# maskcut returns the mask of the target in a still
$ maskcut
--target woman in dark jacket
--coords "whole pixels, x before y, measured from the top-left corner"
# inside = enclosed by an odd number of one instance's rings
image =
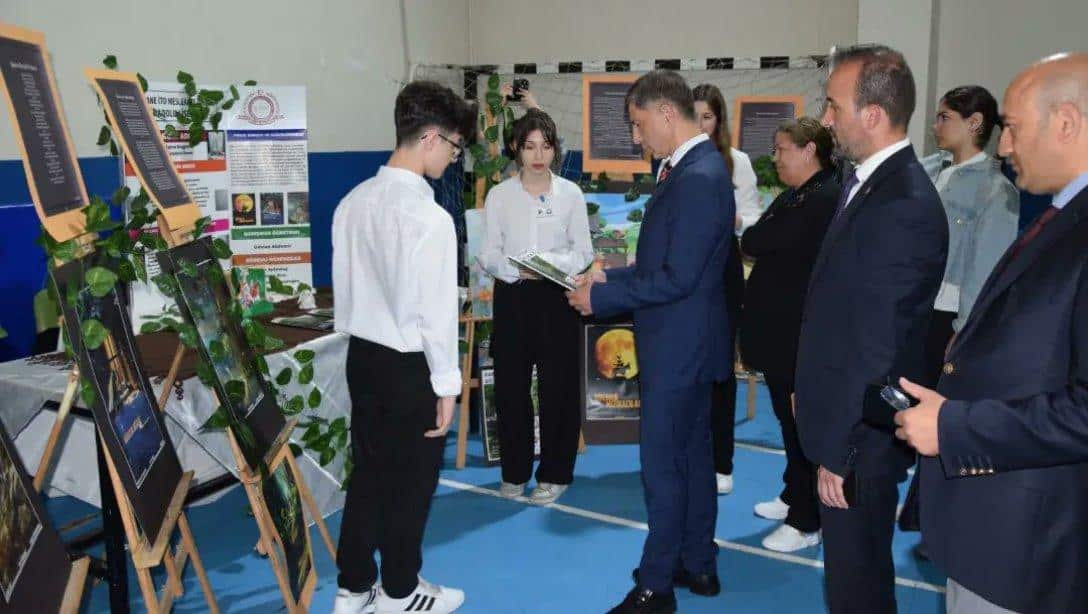
[[[792,411],[794,370],[804,301],[811,271],[825,233],[834,215],[840,190],[831,161],[833,138],[815,118],[803,117],[780,125],[775,136],[775,165],[780,178],[788,187],[741,237],[741,250],[757,260],[748,279],[740,327],[741,355],[746,366],[764,374],[775,413],[781,424],[787,464],[783,479],[786,486],[778,498],[755,505],[755,514],[774,520],[784,520],[784,524],[762,540],[764,548],[781,552],[790,552],[819,544],[820,538],[814,466],[803,456]]]

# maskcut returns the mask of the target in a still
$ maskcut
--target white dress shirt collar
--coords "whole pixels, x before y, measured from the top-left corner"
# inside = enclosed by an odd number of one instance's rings
[[[909,138],[906,138],[880,150],[870,156],[855,169],[859,186],[865,183],[870,176],[887,160],[899,151],[911,145]]]
[[[418,192],[429,201],[434,201],[434,193],[433,189],[424,177],[412,171],[402,168],[383,165],[378,172],[378,177],[382,179],[404,184],[411,187]]]
[[[657,177],[660,180],[661,173],[666,164],[670,164],[674,168],[678,165],[684,155],[693,148],[704,141],[709,140],[709,136],[701,132],[699,134],[686,141],[676,148],[672,154],[662,159],[659,165]]]
[[[549,170],[549,180],[548,189],[542,194],[550,199],[555,193],[555,179],[553,174]],[[514,181],[527,193],[529,193],[525,187],[521,179],[521,173],[519,172],[513,176]]]

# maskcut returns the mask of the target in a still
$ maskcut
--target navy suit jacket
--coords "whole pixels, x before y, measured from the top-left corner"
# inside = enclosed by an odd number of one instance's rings
[[[832,221],[815,262],[803,311],[795,378],[796,419],[803,451],[808,459],[842,477],[853,471],[860,477],[896,475],[901,480],[914,457],[910,448],[897,441],[892,431],[875,428],[862,421],[867,388],[889,377],[921,378],[926,371],[924,345],[937,291],[944,273],[948,241],[947,219],[937,192],[909,146],[886,159],[865,182],[842,214]]]
[[[1075,197],[1010,263],[1007,253],[987,281],[967,321],[950,348],[938,391],[947,398],[939,414],[939,457],[921,459],[920,474],[921,527],[932,560],[959,583],[997,605],[1020,612],[1088,612],[1088,414],[1088,188]]]
[[[729,319],[724,283],[735,219],[733,189],[723,157],[709,140],[690,149],[657,187],[647,204],[638,242],[636,264],[627,268],[607,270],[607,283],[592,286],[591,305],[595,315],[604,317],[633,311],[640,379],[643,384],[672,387],[720,381],[733,369]]]

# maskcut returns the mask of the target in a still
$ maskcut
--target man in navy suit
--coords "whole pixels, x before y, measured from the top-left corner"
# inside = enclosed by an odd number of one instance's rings
[[[1088,388],[1088,54],[1051,56],[1026,70],[1011,83],[1003,99],[1004,124],[998,152],[1011,158],[1020,188],[1038,194],[1054,194],[1052,203],[1010,247],[989,278],[962,330],[950,345],[937,393],[904,381],[903,388],[921,401],[917,406],[897,414],[898,434],[924,455],[920,467],[921,528],[932,560],[948,574],[947,605],[952,614],[1004,612],[1088,612]]]
[[[675,612],[674,584],[682,585],[699,595],[714,595],[720,592],[714,538],[717,503],[710,425],[712,383],[723,379],[733,367],[724,279],[735,213],[732,185],[722,156],[696,123],[692,92],[679,74],[658,70],[642,76],[630,89],[626,101],[635,140],[659,155],[667,155],[654,192],[646,206],[634,266],[587,277],[576,291],[569,293],[570,303],[582,313],[604,316],[633,312],[641,385],[640,457],[649,528],[634,588],[613,612]]]
[[[948,239],[947,222],[939,196],[916,157],[905,132],[916,101],[913,75],[901,54],[887,47],[867,45],[844,49],[833,56],[823,123],[833,134],[839,151],[857,166],[844,182],[837,209],[816,259],[804,307],[795,378],[795,414],[803,452],[818,468],[817,482],[823,538],[828,607],[834,613],[883,614],[896,611],[891,547],[898,496],[897,483],[905,479],[914,451],[895,439],[888,410],[884,429],[869,422],[874,387],[902,376],[918,377],[925,372],[924,335],[944,271]]]

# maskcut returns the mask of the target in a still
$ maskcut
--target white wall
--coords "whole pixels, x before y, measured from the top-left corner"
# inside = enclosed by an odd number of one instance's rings
[[[1033,0],[1029,3],[1018,0],[942,0],[940,4],[940,23],[938,75],[936,87],[936,97],[958,85],[977,84],[988,88],[1000,103],[1005,89],[1015,75],[1033,61],[1059,51],[1088,51],[1088,0]]]
[[[85,66],[100,67],[101,58],[113,52],[119,59],[120,69],[140,72],[151,80],[170,80],[182,68],[206,83],[239,83],[251,78],[263,83],[307,86],[311,151],[387,149],[393,146],[392,102],[407,71],[403,41],[407,31],[410,61],[468,62],[468,0],[403,0],[404,23],[401,0],[250,0],[169,2],[162,0],[4,0],[0,5],[0,21],[44,32],[78,156],[104,155],[94,144],[103,118],[82,71]],[[0,122],[0,160],[19,157],[7,118]]]
[[[857,0],[827,0],[803,2],[792,0],[690,0],[670,2],[659,0],[469,0],[471,56],[475,64],[599,59],[654,58],[825,54],[832,45],[856,42]]]

